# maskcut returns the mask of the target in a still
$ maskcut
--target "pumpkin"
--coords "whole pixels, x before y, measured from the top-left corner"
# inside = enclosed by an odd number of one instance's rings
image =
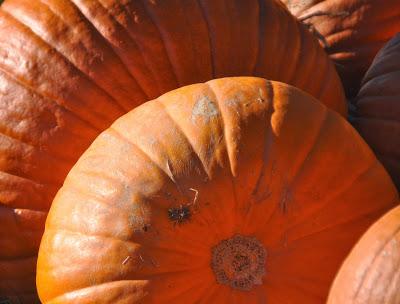
[[[352,123],[376,154],[387,170],[393,179],[399,190],[400,188],[400,145],[399,141],[400,131],[400,56],[400,33],[389,42],[385,46],[377,55],[363,80],[362,87],[357,97],[353,101],[353,109],[351,119]]]
[[[20,0],[8,0],[0,6],[0,222],[5,224],[0,225],[0,296],[22,294],[35,291],[34,283],[36,256],[48,209],[55,194],[60,187],[68,171],[96,136],[120,116],[143,102],[182,85],[199,82],[222,76],[257,75],[293,84],[316,97],[333,109],[345,115],[346,107],[340,81],[329,59],[310,34],[291,16],[280,2],[269,0],[262,1],[200,0],[164,1],[103,0],[99,1],[79,0],[50,0],[42,1]]]
[[[286,84],[250,77],[218,79],[177,89],[142,105],[120,118],[98,137],[70,171],[50,210],[38,257],[37,280],[39,296],[44,303],[322,303],[326,298],[335,273],[355,242],[374,220],[391,208],[398,199],[397,192],[386,172],[356,131],[341,117],[307,94]]]
[[[335,62],[336,66],[345,88],[346,94],[350,97],[354,97],[357,93],[359,89],[361,80],[377,53],[384,44],[400,30],[400,1],[396,0],[385,0],[384,2],[373,0],[281,0],[287,5],[291,12],[313,28],[311,29],[320,36],[322,44]]]
[[[336,277],[329,296],[328,304],[382,304],[380,303],[393,304],[400,303],[400,270],[399,266],[400,262],[400,207],[396,207],[386,214],[375,223],[368,230],[358,242],[345,261]]]

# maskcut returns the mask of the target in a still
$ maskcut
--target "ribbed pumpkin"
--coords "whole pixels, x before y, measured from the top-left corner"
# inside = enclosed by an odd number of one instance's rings
[[[400,213],[400,207],[396,207],[389,212],[376,222],[365,234],[357,244],[346,259],[337,276],[330,292],[328,304],[395,304],[400,303]]]
[[[345,87],[346,92],[349,97],[354,97],[358,92],[361,80],[380,48],[398,32],[400,32],[400,0],[387,0],[383,1],[375,0],[282,0],[288,7],[292,13],[302,19],[307,18],[304,22],[313,26],[315,30],[325,37],[325,48],[335,62],[337,69]],[[306,17],[316,15],[310,19]]]
[[[189,0],[173,1],[61,0],[34,1],[30,0],[8,0],[0,6],[0,223],[0,295],[26,294],[34,290],[34,270],[37,251],[47,211],[54,196],[61,185],[68,171],[96,136],[117,118],[136,106],[167,91],[186,84],[201,82],[217,77],[236,75],[258,75],[293,84],[313,95],[330,107],[344,114],[346,110],[341,84],[332,64],[312,36],[295,20],[281,3],[273,1]]]
[[[362,87],[357,97],[354,101],[354,113],[352,113],[352,123],[376,154],[386,168],[393,179],[399,190],[400,188],[400,81],[400,34],[398,34],[379,52],[363,80]]]
[[[396,190],[388,175],[359,135],[345,120],[310,96],[291,86],[258,78],[244,77],[219,79],[178,89],[142,105],[119,119],[96,139],[71,170],[51,206],[39,252],[37,276],[38,292],[44,303],[324,303],[336,271],[353,245],[370,224],[392,207],[398,199]]]

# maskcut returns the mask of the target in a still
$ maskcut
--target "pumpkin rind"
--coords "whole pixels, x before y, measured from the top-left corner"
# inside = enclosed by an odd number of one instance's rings
[[[281,3],[270,0],[261,1],[187,0],[180,1],[52,0],[41,1],[21,0],[8,0],[0,8],[0,220],[8,223],[0,226],[0,258],[2,269],[12,269],[19,260],[32,259],[32,266],[11,278],[0,277],[0,295],[14,295],[25,292],[28,285],[34,291],[34,262],[47,211],[55,194],[61,185],[68,171],[96,136],[120,116],[143,102],[180,86],[224,76],[255,75],[290,83],[310,93],[332,108],[345,115],[346,107],[340,82],[329,59],[313,38],[286,10]]]
[[[361,89],[357,97],[353,100],[354,108],[351,119],[352,123],[376,154],[391,176],[398,189],[400,189],[400,142],[399,142],[400,130],[400,34],[397,34],[391,41],[386,44],[384,48],[379,52],[364,78]]]
[[[323,303],[335,273],[355,242],[371,223],[393,206],[398,199],[397,193],[388,175],[354,129],[343,119],[307,94],[287,85],[258,78],[244,77],[219,79],[178,89],[146,103],[120,118],[97,138],[72,169],[51,206],[39,252],[37,278],[39,294],[43,303],[291,303]],[[261,274],[248,291],[239,290],[218,282],[213,250],[238,235],[249,240],[256,239],[265,248],[265,275]],[[170,216],[170,209],[187,206],[191,211],[189,219],[178,224]]]
[[[346,259],[336,277],[329,296],[328,304],[395,304],[400,302],[400,249],[399,245],[400,241],[400,207],[396,207],[386,214],[375,223],[368,230],[357,243],[354,248]]]
[[[358,92],[362,78],[369,67],[375,56],[385,43],[391,39],[396,33],[400,32],[400,1],[396,0],[385,0],[384,2],[375,0],[282,0],[294,15],[301,18],[317,13],[315,17],[309,18],[303,22],[310,24],[327,40],[322,45],[326,44],[325,49],[332,59],[335,61],[337,70],[342,80],[346,93],[350,97],[354,97]]]

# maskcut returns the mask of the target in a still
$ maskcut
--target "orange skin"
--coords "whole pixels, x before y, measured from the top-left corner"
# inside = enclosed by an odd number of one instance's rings
[[[98,134],[110,126],[114,120],[140,104],[178,87],[225,76],[256,75],[292,84],[311,94],[339,113],[346,115],[346,104],[340,81],[330,60],[312,36],[280,3],[272,0],[256,1],[208,0],[161,1],[73,0],[7,0],[0,6],[0,223],[0,296],[18,297],[21,303],[33,303],[33,298],[23,299],[29,293],[35,293],[34,283],[36,256],[48,209],[69,170]]]
[[[396,304],[400,302],[400,270],[399,266],[400,262],[400,207],[396,207],[386,214],[375,223],[368,230],[357,243],[354,248],[346,259],[336,277],[329,295],[328,304]]]
[[[308,16],[318,12],[327,14],[309,18],[303,22],[310,25],[325,38],[325,42],[321,44],[325,46],[326,51],[334,61],[338,72],[342,80],[346,93],[348,97],[354,97],[357,93],[360,87],[360,83],[364,75],[377,53],[383,46],[388,41],[400,30],[400,1],[396,0],[387,0],[383,1],[377,0],[280,0],[285,3],[294,15],[300,18]]]
[[[377,55],[363,80],[361,89],[358,95],[353,102],[354,106],[354,110],[352,114],[352,123],[376,154],[391,176],[398,189],[400,189],[400,144],[399,140],[400,132],[400,85],[400,33],[387,43]]]
[[[39,253],[37,273],[37,285],[41,301],[48,304],[87,303],[312,303],[324,303],[335,273],[355,242],[372,222],[393,206],[398,199],[397,192],[388,175],[356,131],[340,116],[298,89],[284,84],[251,77],[218,79],[177,89],[139,107],[120,118],[97,138],[72,169],[51,206]],[[265,266],[260,284],[247,291],[237,290],[217,282],[211,263],[212,248],[235,235],[256,238],[266,250]],[[191,210],[191,218],[178,224],[170,218],[170,209],[185,206]]]

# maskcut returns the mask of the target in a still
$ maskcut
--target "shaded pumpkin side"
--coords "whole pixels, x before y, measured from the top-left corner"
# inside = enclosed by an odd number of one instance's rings
[[[400,34],[397,34],[394,38],[387,43],[378,54],[365,76],[363,80],[362,87],[358,95],[353,101],[354,108],[351,118],[352,123],[376,154],[379,159],[388,171],[399,190],[400,184],[400,144],[398,140],[400,135],[400,59]]]

